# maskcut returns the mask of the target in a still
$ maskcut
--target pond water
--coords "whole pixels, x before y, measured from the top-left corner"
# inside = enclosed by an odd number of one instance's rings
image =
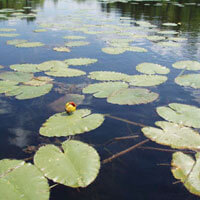
[[[113,116],[149,126],[155,126],[154,122],[164,120],[156,112],[157,106],[165,106],[171,103],[189,104],[200,107],[200,90],[190,87],[185,87],[175,83],[174,79],[182,74],[198,73],[198,71],[183,70],[172,67],[174,62],[186,60],[200,61],[200,1],[149,1],[116,2],[88,0],[25,0],[11,1],[1,0],[0,4],[0,62],[3,67],[0,71],[0,75],[7,71],[13,71],[10,66],[16,64],[38,64],[52,60],[57,60],[61,61],[72,58],[85,58],[98,59],[95,63],[84,66],[74,65],[69,68],[85,71],[85,75],[74,77],[60,77],[50,76],[53,80],[53,88],[45,94],[35,98],[25,99],[18,99],[13,96],[6,96],[4,93],[0,94],[0,159],[21,159],[30,158],[27,162],[32,162],[31,158],[36,153],[29,148],[36,148],[45,144],[58,144],[66,139],[66,137],[49,138],[39,135],[39,129],[48,118],[56,113],[64,111],[64,104],[69,94],[83,94],[81,90],[89,84],[101,82],[87,77],[90,72],[97,71],[111,71],[124,73],[130,75],[136,75],[143,74],[136,70],[137,65],[145,62],[159,64],[168,68],[170,72],[164,75],[168,78],[166,82],[156,86],[142,87],[160,95],[156,100],[145,104],[131,105],[120,105],[106,102],[106,98],[96,98],[91,94],[85,94],[85,99],[79,104],[77,109],[89,109],[94,113],[109,114]],[[182,183],[172,184],[178,180],[173,177],[171,169],[172,152],[167,152],[150,149],[146,147],[163,148],[168,148],[150,141],[149,142],[111,162],[102,165],[99,174],[95,181],[85,188],[75,189],[61,185],[51,188],[50,200],[80,199],[85,200],[109,200],[113,199],[160,200],[194,200],[199,198],[188,191]],[[101,161],[116,153],[126,149],[146,139],[139,126],[105,116],[105,121],[98,129],[82,134],[73,136],[73,138],[87,143],[93,146],[99,153]],[[139,50],[146,52],[126,51],[117,54],[102,52],[103,48],[111,46],[112,40],[117,51],[121,51],[123,44],[126,48],[127,42],[120,42],[120,39],[128,39],[134,40],[129,42],[129,46],[134,46],[144,48]],[[42,42],[44,46],[29,48],[18,48],[13,45],[9,45],[5,42],[15,39],[26,40],[30,42]],[[70,42],[75,40],[64,39],[63,36],[85,36],[81,41],[90,43],[86,45],[71,47]],[[137,136],[137,138],[109,143],[107,142],[116,137],[131,136]],[[52,48],[66,46],[71,52],[57,52]],[[39,71],[33,75],[37,76],[45,76],[44,72]],[[161,31],[175,31],[168,34],[158,33]],[[20,34],[15,37],[1,34]],[[5,8],[15,9],[9,12]],[[164,23],[173,23],[165,27]],[[160,39],[151,36],[163,36]],[[2,29],[17,29],[8,31]],[[177,38],[184,38],[178,42]],[[50,185],[55,184],[50,181]]]

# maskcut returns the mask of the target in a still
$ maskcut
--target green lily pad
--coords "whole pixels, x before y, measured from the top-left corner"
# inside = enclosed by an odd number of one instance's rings
[[[71,35],[69,36],[65,36],[62,38],[66,39],[73,40],[79,40],[87,38],[83,36],[79,36]]]
[[[187,60],[185,61],[180,61],[176,62],[172,65],[174,68],[181,69],[192,70],[197,71],[195,70],[200,70],[200,62]]]
[[[180,76],[176,78],[175,77],[175,82],[179,85],[184,86],[188,86],[196,89],[200,88],[200,74],[187,74],[185,75]]]
[[[43,32],[47,32],[47,30],[45,29],[35,29],[34,32],[38,33]]]
[[[15,37],[19,36],[19,34],[9,33],[0,33],[0,37]]]
[[[0,65],[0,69],[4,68],[4,66]]]
[[[45,176],[54,181],[73,188],[80,187],[86,187],[94,181],[98,174],[100,167],[100,158],[96,150],[92,147],[85,143],[78,141],[74,140],[70,140],[62,143],[62,147],[63,151],[59,148],[53,145],[47,145],[40,148],[36,153],[34,157],[34,162],[37,167],[42,171]]]
[[[129,76],[125,79],[124,80],[128,82],[129,82],[130,85],[137,86],[154,86],[159,85],[165,82],[166,80],[167,82],[167,78],[166,76],[156,75],[132,75],[134,76]]]
[[[89,94],[93,94],[94,97],[100,98],[104,98],[108,97],[113,93],[114,93],[119,90],[124,90],[122,89],[128,88],[128,84],[127,84],[123,82],[102,82],[104,83],[99,83],[91,84],[86,87],[81,91],[84,93]]]
[[[75,66],[86,65],[92,64],[97,62],[98,60],[97,59],[85,58],[75,58],[71,59],[67,59],[63,61],[69,65]]]
[[[166,26],[173,26],[173,27],[178,25],[175,23],[164,23],[161,25]]]
[[[44,46],[44,44],[40,42],[24,42],[26,43],[21,43],[14,45],[17,47],[22,48],[26,48],[39,47]]]
[[[147,39],[151,41],[156,41],[165,40],[165,37],[163,36],[158,36],[154,35],[156,36],[147,36]]]
[[[136,70],[142,73],[149,74],[167,74],[171,71],[166,67],[158,64],[151,63],[147,63],[146,62],[142,63],[136,66]]]
[[[74,77],[81,76],[86,74],[84,71],[76,69],[72,69],[68,68],[65,69],[61,68],[56,68],[58,69],[51,70],[47,72],[44,73],[50,76],[61,77]]]
[[[5,93],[18,88],[18,86],[15,86],[19,83],[18,82],[6,80],[4,81],[0,80],[0,93]]]
[[[187,40],[187,38],[175,37],[170,37],[167,39],[173,41],[178,42],[182,42]]]
[[[21,100],[26,99],[30,99],[34,98],[39,97],[48,93],[52,89],[53,85],[51,84],[44,84],[46,85],[38,86],[33,86],[23,85],[17,86],[19,87],[14,90],[12,90],[6,93],[6,96],[15,96],[15,98]]]
[[[16,29],[4,28],[0,28],[0,32],[12,32],[16,31]]]
[[[53,79],[46,76],[41,76],[37,77],[33,77],[33,79],[27,82],[23,82],[24,85],[36,86],[40,86],[44,85],[53,81]]]
[[[125,47],[124,50],[126,51],[139,52],[147,52],[147,49],[140,47],[132,46],[128,46],[130,47]]]
[[[173,30],[168,30],[170,31],[165,30],[163,31],[159,31],[158,34],[162,34],[166,35],[164,34],[169,35],[178,34],[178,32]]]
[[[16,71],[23,72],[29,72],[27,73],[32,72],[33,73],[41,71],[36,67],[39,65],[35,64],[14,64],[16,65],[11,65],[10,68]]]
[[[44,71],[55,70],[59,68],[60,69],[64,69],[68,67],[68,64],[64,63],[66,62],[55,60],[49,60],[51,61],[47,61],[42,63],[37,66],[37,68],[41,70],[42,71]]]
[[[140,88],[126,88],[122,89],[112,93],[107,99],[107,102],[115,104],[124,105],[131,105],[144,104],[152,102],[156,100],[159,96],[158,94],[150,91],[151,90]]]
[[[70,52],[71,50],[69,48],[65,47],[56,47],[52,49],[59,52]]]
[[[119,48],[115,47],[104,47],[106,48],[102,48],[102,50],[104,53],[111,54],[115,55],[124,53],[126,50],[123,48],[117,47]]]
[[[65,43],[66,46],[71,47],[76,47],[89,45],[91,43],[84,41],[73,41]]]
[[[40,129],[40,134],[49,137],[59,136],[57,137],[64,136],[80,134],[86,132],[88,132],[97,128],[103,123],[104,119],[103,115],[99,114],[91,114],[91,111],[86,109],[79,109],[81,110],[77,110],[72,114],[70,115],[65,112],[59,113],[56,114],[50,117],[43,125]]]
[[[180,44],[173,42],[169,41],[171,42],[162,42],[156,43],[159,45],[165,47],[179,47],[180,45]]]
[[[154,124],[161,128],[147,127],[142,128],[142,131],[146,137],[159,144],[170,146],[173,148],[182,149],[200,149],[200,137],[199,133],[188,127],[185,127],[181,125],[164,121],[158,121]]]
[[[18,44],[27,42],[27,40],[17,39],[13,39],[15,40],[8,40],[6,43],[9,45],[17,45]]]
[[[0,73],[0,79],[3,79],[4,80],[18,82],[18,83],[21,82],[25,82],[31,80],[33,76],[33,74],[21,72],[2,72],[4,73]]]
[[[38,169],[33,165],[29,163],[25,163],[24,161],[20,160],[16,160],[2,159],[4,160],[0,160],[0,195],[3,199],[10,200],[19,200],[23,199],[36,200],[34,199],[41,200],[48,200],[50,195],[49,188],[49,186],[47,180],[42,174],[39,169]]]
[[[187,190],[193,194],[200,196],[200,180],[199,176],[200,168],[200,154],[198,153],[195,154],[195,161],[192,157],[181,152],[175,152],[174,154],[173,152],[172,164],[171,162],[172,167],[171,171],[172,171],[174,177],[179,180],[183,183]]]
[[[157,109],[156,110],[159,115],[166,120],[172,122],[187,126],[196,128],[200,128],[200,108],[193,106],[184,104],[174,103],[170,103],[169,106],[170,107],[166,106],[157,107]]]
[[[107,71],[93,71],[95,72],[90,72],[88,76],[89,78],[98,80],[103,81],[112,81],[123,80],[129,75],[117,72]]]

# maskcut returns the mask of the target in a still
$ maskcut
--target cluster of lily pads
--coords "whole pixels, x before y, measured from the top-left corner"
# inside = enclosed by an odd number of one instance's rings
[[[33,157],[34,164],[24,162],[23,160],[15,160],[5,159],[0,161],[0,196],[5,196],[9,199],[19,199],[23,198],[44,200],[49,199],[50,191],[48,180],[74,188],[79,187],[85,187],[94,181],[99,172],[100,166],[100,159],[99,155],[95,149],[87,144],[76,140],[66,140],[59,147],[51,144],[40,147]],[[105,42],[106,46],[100,50],[105,53],[115,55],[128,52],[137,52],[146,53],[148,50],[140,46],[131,45],[137,39],[148,39],[156,44],[171,47],[178,46],[180,42],[185,41],[185,38],[173,37],[171,35],[177,35],[178,31],[168,30],[158,30],[156,26],[148,22],[142,21],[135,21],[130,18],[123,17],[119,19],[124,23],[118,25],[112,24],[105,24],[102,18],[102,24],[88,24],[83,20],[92,20],[92,16],[88,16],[83,13],[85,18],[68,16],[65,20],[65,24],[53,23],[40,23],[40,28],[33,31],[37,33],[49,30],[65,30],[97,36]],[[132,75],[110,71],[93,71],[88,74],[88,78],[99,82],[90,84],[83,89],[81,93],[90,94],[97,98],[106,98],[107,102],[122,105],[133,105],[150,103],[158,99],[159,95],[146,87],[157,86],[166,82],[170,69],[156,63],[141,63],[136,66],[136,70],[143,74]],[[79,66],[92,64],[97,62],[97,59],[91,58],[71,58],[63,61],[56,60],[52,60],[37,64],[19,64],[11,65],[10,69],[15,71],[4,71],[0,72],[0,92],[6,96],[15,96],[16,99],[29,99],[38,97],[49,93],[53,87],[53,79],[49,77],[75,77],[86,75],[86,71],[70,68],[70,66]],[[200,128],[200,109],[196,107],[182,104],[173,103],[168,106],[157,107],[156,112],[167,121],[156,122],[156,126],[161,128],[149,127],[144,127],[142,130],[145,136],[158,143],[178,149],[188,149],[197,152],[200,147],[200,137],[198,132],[191,128]],[[90,110],[86,109],[79,109],[71,115],[64,112],[54,114],[53,116],[49,117],[39,130],[40,135],[48,137],[66,137],[91,131],[101,126],[104,121],[104,116],[101,114],[92,114]],[[200,195],[199,178],[197,175],[199,171],[200,154],[196,153],[195,160],[191,157],[181,152],[177,152],[173,154],[172,166],[172,172],[175,178],[180,179],[188,190],[194,194]],[[182,75],[187,70],[200,70],[200,63],[196,61],[180,61],[173,64],[174,69],[182,69],[181,74],[174,81],[181,86],[189,86],[195,88],[200,88],[199,74],[190,74]],[[81,35],[67,35],[62,38],[68,41],[61,47],[55,47],[54,50],[60,52],[70,52],[72,47],[89,45],[89,42],[85,41],[86,37]],[[16,47],[37,47],[45,45],[39,42],[30,42],[20,39],[6,41],[8,45],[13,45]],[[10,29],[2,28],[0,31],[0,36],[5,37],[14,37],[19,35],[14,33],[16,29]],[[11,17],[23,18],[25,14],[18,14],[10,10]],[[163,26],[172,27],[179,25],[174,23],[164,23]],[[143,34],[137,33],[145,28],[147,34]],[[38,72],[43,72],[46,76],[37,76]],[[158,35],[150,35],[155,31]],[[135,24],[135,26],[130,26],[130,22]],[[4,32],[13,32],[8,34]],[[5,12],[5,9],[0,12]],[[0,68],[4,69],[2,65]]]

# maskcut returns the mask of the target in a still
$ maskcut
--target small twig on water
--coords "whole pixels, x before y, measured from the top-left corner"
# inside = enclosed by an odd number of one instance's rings
[[[192,166],[192,167],[186,177],[183,183],[184,184],[187,182],[188,178],[193,170],[196,163],[195,161],[193,165]]]
[[[24,161],[28,161],[33,159],[33,156],[27,158],[25,158]]]
[[[53,184],[53,185],[49,187],[51,189],[57,186],[58,185],[60,184],[57,183],[55,184]]]
[[[182,182],[180,181],[176,181],[171,184],[177,184]]]
[[[117,158],[127,153],[140,146],[150,141],[149,139],[145,139],[147,140],[143,140],[142,142],[137,143],[137,144],[132,146],[127,149],[115,154],[112,156],[102,161],[102,164],[105,164],[112,161],[112,160]]]
[[[145,127],[146,125],[139,123],[131,121],[129,121],[129,120],[114,116],[108,114],[104,114],[104,116],[110,118],[125,122],[129,124],[136,125],[136,126]]]
[[[177,77],[181,76],[186,70],[186,68],[184,68],[178,75]]]
[[[171,164],[167,163],[160,163],[156,165],[160,166],[171,166]]]

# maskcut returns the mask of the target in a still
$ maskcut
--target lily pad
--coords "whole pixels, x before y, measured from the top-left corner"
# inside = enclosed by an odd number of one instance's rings
[[[94,181],[98,174],[100,167],[100,158],[98,154],[94,148],[85,143],[78,141],[74,140],[70,140],[62,143],[62,147],[63,151],[59,148],[53,145],[47,145],[40,148],[36,153],[34,157],[34,162],[37,167],[42,171],[44,175],[55,182],[61,183],[61,184],[75,188],[78,187],[86,187]]]
[[[5,93],[18,88],[18,86],[15,86],[19,83],[18,82],[6,80],[4,81],[5,80],[2,81],[1,79],[0,84],[0,93]]]
[[[0,32],[15,32],[16,30],[17,29],[4,28],[0,28]]]
[[[157,107],[157,109],[156,110],[159,115],[166,120],[172,122],[187,126],[196,128],[200,128],[200,108],[193,106],[184,104],[174,103],[170,103],[169,106],[165,106]]]
[[[167,39],[173,41],[178,42],[182,42],[187,40],[187,38],[175,37],[170,37]]]
[[[18,82],[18,83],[21,82],[25,82],[31,80],[33,76],[33,74],[21,72],[2,72],[4,73],[0,73],[0,79],[3,79],[4,80]]]
[[[53,81],[53,79],[46,76],[40,76],[38,77],[33,77],[33,79],[27,82],[23,82],[24,85],[39,86],[41,86]]]
[[[83,36],[79,36],[71,35],[69,36],[65,36],[62,38],[66,39],[73,40],[79,40],[87,38]]]
[[[195,154],[195,161],[192,157],[181,152],[175,152],[177,153],[173,153],[172,164],[171,162],[172,167],[171,171],[172,171],[174,177],[182,182],[188,191],[189,191],[193,194],[200,196],[200,179],[199,175],[200,169],[200,154],[198,153]]]
[[[102,50],[104,53],[111,54],[115,55],[124,53],[126,50],[124,48],[110,47],[104,47],[106,48],[102,48]]]
[[[35,29],[34,32],[38,33],[43,32],[47,32],[47,30],[45,29]]]
[[[80,134],[86,132],[88,132],[97,128],[102,124],[104,120],[104,116],[100,114],[91,114],[91,111],[86,109],[79,109],[81,110],[77,110],[72,114],[70,115],[65,112],[59,113],[56,114],[50,117],[43,125],[40,129],[40,134],[49,137],[59,136],[57,137],[64,136]]]
[[[130,47],[125,47],[124,50],[126,51],[139,52],[147,52],[147,49],[140,47],[132,46],[128,46]]]
[[[171,71],[166,67],[158,64],[150,63],[142,63],[136,66],[136,70],[142,73],[149,74],[167,74]]]
[[[114,93],[119,90],[125,90],[123,89],[128,88],[128,84],[127,84],[123,82],[102,82],[104,83],[99,83],[91,84],[84,88],[82,92],[88,94],[93,94],[94,97],[100,98],[104,98],[108,97]]]
[[[19,39],[15,39],[13,40],[8,40],[6,43],[9,45],[17,45],[18,44],[27,42],[27,40]]]
[[[154,124],[161,128],[147,127],[142,128],[142,131],[146,137],[159,144],[170,146],[173,148],[182,149],[200,149],[200,134],[192,129],[188,127],[185,127],[181,125],[164,121],[158,121]]]
[[[87,65],[95,63],[99,60],[96,59],[86,58],[74,58],[70,59],[67,59],[63,61],[69,65],[76,66]]]
[[[163,36],[158,36],[154,35],[156,36],[147,36],[147,39],[151,41],[156,41],[165,40],[165,37]]]
[[[52,49],[59,52],[70,52],[71,50],[69,48],[65,47],[56,47]]]
[[[187,75],[183,75],[176,78],[175,81],[178,85],[184,86],[188,86],[196,89],[200,88],[200,74],[185,74]]]
[[[169,35],[178,34],[178,32],[173,30],[168,30],[170,31],[165,30],[163,31],[159,31],[158,34],[162,34],[166,35],[164,34]]]
[[[0,37],[15,37],[19,36],[19,34],[9,33],[0,33]]]
[[[115,104],[124,105],[131,105],[144,104],[152,102],[156,100],[159,96],[158,94],[150,91],[151,90],[140,88],[126,88],[122,89],[112,93],[107,99],[107,102]]]
[[[25,163],[24,161],[20,160],[13,160],[5,159],[0,161],[0,195],[3,199],[10,200],[19,200],[23,198],[24,199],[35,200],[35,199],[40,200],[48,200],[50,195],[48,182],[47,181],[42,174],[39,169],[38,169],[33,165],[29,163]]]
[[[98,80],[103,81],[112,81],[123,80],[127,77],[129,76],[129,75],[117,72],[107,71],[93,71],[95,72],[90,72],[88,76],[89,78]]]
[[[167,78],[166,76],[156,75],[132,75],[134,76],[129,76],[125,79],[124,80],[128,82],[129,82],[130,85],[137,86],[154,86],[159,85],[165,82],[166,80],[167,82]]]
[[[22,48],[26,48],[39,47],[44,46],[44,44],[40,42],[24,42],[26,43],[21,43],[14,45],[17,47]]]
[[[68,67],[68,64],[64,63],[66,62],[55,60],[49,60],[51,61],[47,61],[39,64],[39,65],[36,67],[42,71],[44,71],[55,70],[59,68],[60,69],[64,68],[62,69],[64,69]]]
[[[164,23],[161,25],[166,26],[173,26],[173,27],[178,25],[175,23]]]
[[[176,62],[172,65],[174,68],[181,69],[192,70],[197,71],[195,70],[200,70],[200,62],[187,60],[185,61],[180,61]]]
[[[1,64],[0,66],[0,69],[4,68]]]
[[[168,42],[162,42],[156,43],[159,45],[165,47],[178,47],[181,45],[179,43],[175,43],[175,42],[170,41]]]
[[[23,72],[29,72],[27,73],[32,72],[33,73],[41,71],[36,67],[39,65],[35,64],[14,64],[16,65],[11,65],[10,68],[16,71]]]
[[[65,43],[66,46],[71,47],[76,47],[89,45],[91,43],[84,41],[73,41]]]

